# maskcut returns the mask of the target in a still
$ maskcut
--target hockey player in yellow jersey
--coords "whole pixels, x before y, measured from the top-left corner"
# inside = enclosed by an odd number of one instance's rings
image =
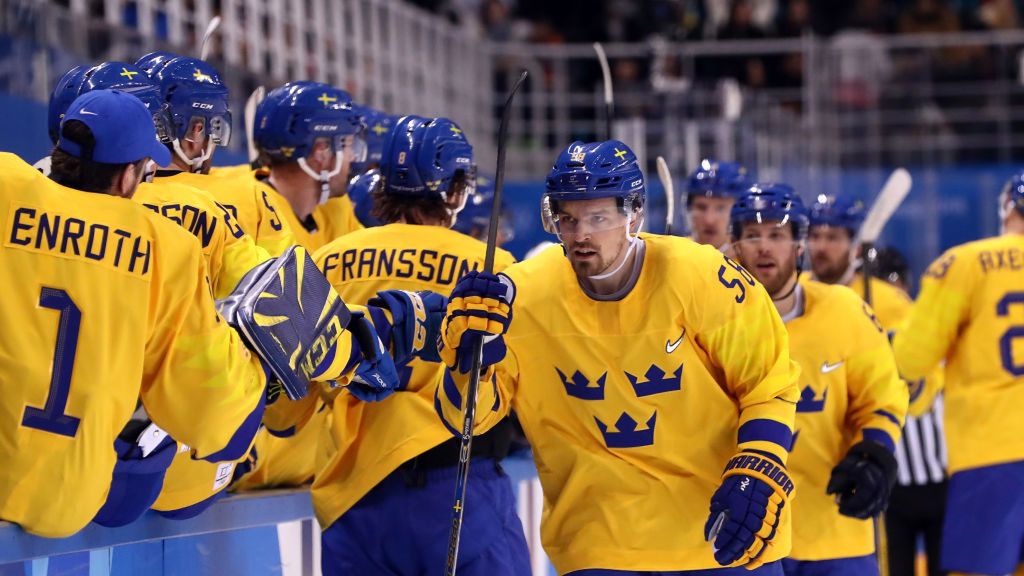
[[[733,245],[742,264],[768,290],[789,332],[790,356],[801,365],[801,397],[797,405],[796,428],[788,466],[800,493],[793,505],[793,542],[791,554],[783,563],[786,576],[862,576],[879,575],[872,522],[868,519],[885,510],[896,476],[897,464],[894,453],[907,407],[907,389],[898,376],[889,343],[871,308],[846,287],[797,281],[809,222],[807,210],[792,188],[784,184],[757,184],[738,197],[731,211]]]
[[[1021,573],[1021,551],[1024,547],[1024,497],[1019,489],[1024,480],[1024,422],[1018,413],[1024,401],[1024,304],[1024,174],[1015,174],[1006,184],[999,198],[1002,235],[950,248],[928,267],[922,278],[920,292],[903,329],[897,332],[894,343],[897,364],[904,378],[919,378],[945,359],[945,426],[950,476],[942,547],[942,568],[954,573],[993,574]]]
[[[134,447],[135,438],[118,437],[135,411],[138,398],[159,425],[189,444],[195,457],[212,461],[236,459],[247,450],[263,412],[266,375],[260,362],[215,312],[198,241],[175,224],[124,198],[130,198],[140,180],[147,157],[166,162],[167,150],[157,141],[150,113],[138,99],[124,92],[98,90],[79,97],[64,118],[53,162],[55,184],[12,155],[0,155],[0,219],[5,227],[0,254],[0,275],[8,289],[0,306],[4,318],[19,329],[0,332],[0,381],[4,382],[0,440],[0,519],[17,523],[32,533],[53,537],[68,536],[92,520],[116,522],[121,506],[131,506],[146,495],[124,489],[125,474],[147,481],[146,490],[159,489],[159,480],[175,450],[158,445]],[[156,450],[151,460],[144,464],[139,450]]]
[[[861,273],[855,272],[851,258],[851,248],[853,240],[866,215],[864,203],[847,195],[819,195],[810,209],[810,230],[808,243],[813,279],[826,284],[841,284],[849,287],[864,299],[864,281]],[[909,311],[910,299],[906,293],[886,282],[873,277],[869,279],[872,298],[871,304],[880,322],[886,330],[895,329]]]
[[[594,143],[573,142],[559,155],[547,180],[542,206],[546,229],[558,236],[562,244],[506,269],[502,276],[469,273],[455,285],[442,329],[441,355],[448,368],[436,391],[436,410],[455,435],[461,428],[473,339],[487,335],[483,365],[491,367],[481,379],[475,432],[484,432],[514,409],[532,446],[545,498],[541,535],[544,548],[560,574],[782,574],[780,561],[790,550],[790,500],[794,490],[785,467],[794,425],[798,368],[790,361],[787,333],[767,293],[746,270],[711,247],[674,237],[639,234],[646,195],[643,175],[631,150],[618,140]]]
[[[197,237],[201,243],[215,297],[222,298],[230,294],[242,277],[258,264],[269,259],[271,254],[256,247],[252,238],[246,234],[227,210],[216,202],[210,194],[180,182],[162,180],[158,185],[142,182],[132,200],[170,219]],[[68,106],[75,97],[97,89],[116,89],[129,91],[145,103],[153,115],[161,142],[169,143],[174,131],[174,120],[156,84],[137,65],[121,62],[107,62],[84,70],[77,68],[69,70],[57,83],[50,97],[49,112],[50,136],[56,145],[56,134],[53,126],[58,125]]]
[[[450,522],[447,508],[458,467],[459,443],[438,420],[433,408],[434,390],[442,369],[436,357],[431,363],[416,359],[403,369],[403,392],[379,404],[367,404],[343,394],[332,401],[332,428],[323,432],[321,450],[329,459],[320,463],[313,486],[314,507],[323,530],[321,559],[324,575],[365,574],[427,574],[443,565]],[[476,179],[472,148],[458,125],[448,119],[407,116],[399,120],[384,147],[380,168],[384,186],[373,193],[374,215],[384,225],[355,232],[331,242],[316,253],[315,260],[341,295],[353,304],[404,298],[407,291],[429,290],[447,295],[462,274],[482,268],[486,245],[449,228],[473,193]],[[473,500],[492,503],[467,512],[467,528],[479,542],[465,547],[459,557],[458,574],[508,576],[530,573],[529,554],[517,512],[511,482],[498,465],[510,442],[511,424],[507,421],[474,440]],[[515,262],[511,254],[499,249],[495,267],[499,271]],[[392,535],[402,525],[418,526],[409,537],[394,539]],[[437,294],[423,298],[426,303],[436,302],[439,318],[446,300]]]

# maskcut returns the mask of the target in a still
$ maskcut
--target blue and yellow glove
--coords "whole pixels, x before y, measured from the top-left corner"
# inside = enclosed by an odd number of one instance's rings
[[[515,286],[507,276],[482,273],[474,271],[466,274],[458,281],[449,299],[446,316],[441,326],[441,341],[439,352],[442,361],[451,369],[465,374],[471,371],[473,347],[480,337],[484,339],[482,369],[495,364],[504,359],[506,348],[502,337],[508,329],[512,319],[512,306],[515,296]]]
[[[386,309],[391,313],[390,330],[390,338],[381,333],[382,341],[391,343],[392,354],[396,365],[401,365],[416,357],[428,362],[441,362],[437,347],[440,328],[446,310],[447,300],[445,296],[429,291],[386,290],[380,292],[368,302],[368,306]],[[380,326],[388,322],[377,322],[378,317],[374,315],[375,326]]]
[[[860,519],[866,519],[878,515],[886,509],[897,477],[897,461],[891,452],[880,443],[869,440],[865,440],[851,447],[844,459],[833,469],[826,489],[828,494],[835,494],[841,515]]]
[[[358,399],[369,402],[382,400],[401,388],[401,384],[394,361],[381,342],[373,325],[361,311],[353,311],[347,328],[353,335],[352,356],[360,355],[353,377],[346,389]]]
[[[710,514],[704,530],[706,540],[712,543],[715,559],[722,567],[738,563],[751,571],[762,565],[780,524],[782,510],[791,497],[794,486],[785,467],[773,456],[760,451],[741,451],[730,460],[723,473],[723,482],[711,499]]]

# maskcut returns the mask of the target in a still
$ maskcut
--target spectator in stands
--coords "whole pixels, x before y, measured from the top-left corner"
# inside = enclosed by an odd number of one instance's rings
[[[722,40],[759,40],[767,37],[765,31],[754,23],[753,16],[753,6],[751,0],[734,0],[730,12],[730,17],[728,23],[718,31],[717,37]],[[721,65],[726,77],[733,77],[749,87],[763,87],[766,83],[767,77],[763,58],[753,56],[738,56],[721,59]]]

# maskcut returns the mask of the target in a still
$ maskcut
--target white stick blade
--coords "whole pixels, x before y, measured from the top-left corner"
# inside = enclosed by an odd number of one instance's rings
[[[675,200],[674,185],[672,181],[670,172],[666,160],[661,156],[656,157],[656,164],[659,177],[665,191],[666,199],[666,222],[669,227],[674,223],[675,209]]]
[[[912,186],[912,179],[908,171],[903,168],[897,168],[889,177],[879,194],[866,218],[864,223],[861,227],[859,237],[860,242],[876,242],[886,224],[905,199]]]
[[[247,149],[250,163],[255,162],[258,157],[258,152],[254,138],[255,120],[256,110],[259,104],[265,97],[265,88],[262,86],[258,86],[247,99],[244,111],[245,132],[247,139]]]
[[[212,46],[211,42],[213,34],[219,29],[221,22],[221,16],[214,16],[210,21],[204,33],[202,40],[200,52],[200,59],[206,61],[209,55],[209,52]]]
[[[601,68],[604,81],[604,100],[606,104],[613,102],[613,97],[611,75],[610,69],[607,57],[602,45],[600,42],[593,42],[593,48],[597,55]]]

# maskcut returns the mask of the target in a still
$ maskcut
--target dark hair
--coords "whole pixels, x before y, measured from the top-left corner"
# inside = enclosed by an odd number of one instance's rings
[[[372,215],[385,224],[403,220],[407,223],[414,224],[422,224],[426,221],[440,221],[443,226],[449,227],[452,223],[452,215],[449,210],[451,206],[439,197],[423,197],[384,192],[384,185],[379,185],[372,191],[373,206]],[[453,194],[465,194],[466,175],[459,173],[454,178],[451,187]]]
[[[50,178],[61,185],[87,192],[106,193],[123,170],[131,163],[117,164],[107,164],[73,156],[56,146],[51,153],[51,169]],[[95,138],[88,126],[79,120],[70,120],[61,125],[61,137],[80,145],[84,156],[91,156],[96,143]],[[138,170],[141,170],[143,159],[135,163]]]

